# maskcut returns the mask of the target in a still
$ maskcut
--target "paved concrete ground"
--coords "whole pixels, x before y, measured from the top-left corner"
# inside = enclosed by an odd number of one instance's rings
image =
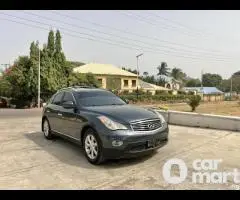
[[[223,161],[219,167],[219,171],[233,171],[234,167],[240,169],[240,133],[224,131],[173,126],[170,126],[170,140],[167,146],[160,149],[154,155],[136,159],[126,160],[109,161],[100,166],[93,166],[86,161],[81,148],[69,142],[59,139],[52,141],[45,140],[40,130],[40,112],[37,110],[7,110],[0,110],[0,188],[3,189],[94,189],[235,189],[239,189],[240,185],[236,185],[230,178],[228,184],[195,184],[191,183],[192,162],[196,159],[222,159]],[[179,158],[184,160],[189,168],[189,176],[182,184],[176,185],[167,184],[163,178],[162,169],[164,163],[170,158]]]

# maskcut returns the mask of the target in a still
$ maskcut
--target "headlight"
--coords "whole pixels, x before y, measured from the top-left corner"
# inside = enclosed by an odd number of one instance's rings
[[[105,116],[101,116],[97,117],[108,129],[113,130],[126,130],[127,128],[127,127],[121,124],[110,119]]]
[[[158,112],[156,110],[156,113],[160,119],[162,123],[166,123],[166,121],[164,117]]]

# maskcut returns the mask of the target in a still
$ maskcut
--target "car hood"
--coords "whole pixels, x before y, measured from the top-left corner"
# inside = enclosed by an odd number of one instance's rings
[[[143,120],[145,119],[158,118],[158,116],[153,110],[141,108],[136,106],[128,105],[113,105],[109,106],[100,106],[88,107],[87,110],[88,110],[95,113],[111,117],[113,119],[128,123],[132,121]]]

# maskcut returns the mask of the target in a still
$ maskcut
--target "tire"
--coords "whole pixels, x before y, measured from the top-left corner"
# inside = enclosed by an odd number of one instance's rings
[[[90,163],[96,165],[103,163],[104,161],[102,150],[102,144],[97,134],[93,129],[90,128],[85,131],[83,139],[83,147],[85,155],[85,156]]]
[[[43,121],[42,127],[43,126],[42,128],[43,132],[45,138],[49,140],[52,139],[53,139],[53,134],[52,134],[50,125],[48,120],[45,118]]]

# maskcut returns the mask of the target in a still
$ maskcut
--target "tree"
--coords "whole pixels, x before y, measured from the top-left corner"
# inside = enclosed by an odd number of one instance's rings
[[[0,78],[0,96],[9,97],[11,96],[11,90],[12,92],[11,87],[11,83],[10,85],[9,81],[6,80],[6,76],[4,74],[3,72],[3,74]]]
[[[138,72],[135,68],[135,70],[131,70],[131,68],[128,68],[122,67],[122,69],[130,72],[136,74],[138,74]]]
[[[144,77],[141,77],[143,81],[154,84],[156,83],[156,81],[153,75],[151,76],[148,75]]]
[[[68,61],[68,62],[72,69],[73,68],[78,67],[84,65],[85,65],[85,63],[77,61]]]
[[[177,80],[181,80],[183,73],[181,69],[179,68],[174,67],[171,72],[171,76],[175,79]]]
[[[94,75],[90,73],[85,74],[77,73],[71,73],[70,76],[69,75],[67,82],[68,80],[68,86],[81,85],[90,85],[94,86],[99,87],[99,83]]]
[[[41,98],[46,100],[54,93],[59,89],[63,87],[74,85],[85,84],[97,85],[98,83],[94,75],[92,74],[81,75],[73,73],[73,67],[72,63],[68,62],[62,49],[61,39],[61,35],[59,30],[57,31],[55,36],[56,40],[54,40],[54,33],[51,29],[48,36],[48,41],[46,45],[45,43],[43,47],[44,48],[40,51],[39,46],[38,42],[32,42],[30,46],[30,51],[29,56],[21,56],[15,61],[14,65],[10,67],[6,70],[1,78],[0,82],[1,86],[0,89],[0,93],[8,87],[8,95],[9,95],[17,100],[17,104],[21,107],[26,105],[30,102],[37,99],[38,87],[38,77],[39,55],[39,50],[40,54],[41,78]]]
[[[14,65],[10,67],[7,71],[4,76],[11,86],[11,97],[17,100],[18,100],[18,105],[16,105],[20,107],[27,104],[31,101],[33,97],[31,85],[31,82],[29,82],[29,73],[28,73],[31,66],[31,62],[28,56],[19,56],[19,58],[15,61]]]
[[[186,87],[200,87],[201,85],[201,81],[198,79],[191,78],[187,80],[185,84]]]
[[[222,80],[222,77],[220,75],[216,74],[215,74],[205,73],[207,74],[203,74],[202,78],[203,86],[208,87],[215,87],[220,88]]]
[[[240,71],[236,72],[232,75],[235,76],[240,76]]]
[[[62,52],[61,37],[60,31],[58,29],[55,36],[56,40],[55,41],[55,48],[54,55],[52,59],[53,59],[53,64],[56,71],[56,74],[58,83],[57,85],[58,89],[67,86],[67,78],[70,74],[71,70],[72,70],[69,64],[66,60],[66,58],[64,54],[64,52]]]
[[[55,40],[55,52],[57,53],[61,53],[62,51],[61,36],[60,32],[61,31],[57,30]]]
[[[30,48],[30,57],[29,59],[30,63],[29,67],[25,66],[25,73],[27,74],[26,81],[27,81],[29,85],[29,89],[32,97],[36,97],[38,92],[38,75],[39,57],[39,45],[38,40],[36,43],[34,42],[31,43]]]
[[[232,90],[233,92],[237,92],[239,95],[240,91],[240,76],[233,76],[232,79]],[[223,91],[224,92],[230,92],[231,90],[231,78],[227,79],[225,79],[223,80],[221,85],[219,89]]]
[[[166,62],[162,62],[160,66],[157,67],[158,71],[159,71],[157,75],[163,75],[168,76],[169,74],[170,67],[169,69]]]
[[[198,95],[192,95],[189,99],[188,104],[191,108],[193,113],[196,109],[196,107],[198,107],[200,103],[201,99],[202,98]]]
[[[55,49],[55,44],[54,33],[52,29],[49,33],[48,38],[47,47],[50,58],[51,57],[53,56]]]
[[[165,79],[161,78],[159,78],[156,83],[157,83],[157,85],[164,87],[165,87],[166,81]]]
[[[148,76],[148,72],[143,72],[144,77],[145,76]]]

